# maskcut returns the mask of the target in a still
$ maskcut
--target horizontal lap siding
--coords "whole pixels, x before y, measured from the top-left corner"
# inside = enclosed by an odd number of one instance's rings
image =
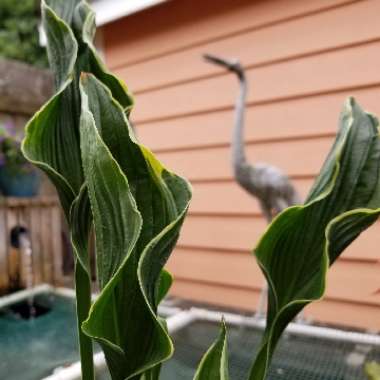
[[[276,141],[269,144],[246,144],[247,157],[253,162],[268,162],[287,172],[291,176],[306,176],[318,174],[322,162],[328,151],[331,145],[332,137],[319,137],[310,139],[305,138],[301,140]],[[222,146],[208,149],[199,149],[185,150],[163,153],[159,152],[158,156],[167,166],[194,181],[207,180],[228,179],[232,179],[232,173],[230,161],[230,148]]]
[[[190,281],[177,278],[173,286],[172,294],[201,302],[205,302],[218,305],[251,311],[255,310],[259,297],[259,291],[245,288],[228,286],[220,286],[214,283],[194,281]],[[354,327],[363,328],[363,327],[377,331],[379,327],[378,321],[380,320],[380,310],[379,306],[359,303],[355,303],[336,300],[326,299],[323,301],[316,302],[307,307],[305,316],[309,319]]]
[[[162,86],[166,86],[191,79],[205,77],[223,73],[223,69],[210,65],[206,65],[201,58],[205,52],[227,56],[237,56],[246,67],[254,68],[309,55],[315,55],[321,52],[349,46],[362,45],[379,39],[380,29],[377,14],[371,11],[365,2],[350,7],[340,8],[317,14],[313,17],[300,18],[257,30],[240,32],[239,34],[233,34],[219,40],[160,57],[134,65],[123,66],[116,69],[116,74],[130,78],[128,82],[138,93]],[[346,20],[355,17],[367,22],[359,29],[353,29],[352,24],[343,22],[337,23],[337,19]],[[319,31],[312,33],[304,33],[305,29]],[[168,67],[176,67],[176,70],[167,70]],[[282,41],[292,41],[292,44],[286,44]],[[248,45],[254,47],[254,55]],[[178,65],[179,60],[186,64]],[[262,43],[269,40],[270,44]],[[154,66],[155,70],[150,70]]]
[[[325,10],[330,10],[356,1],[346,0],[294,0],[291,7],[287,1],[280,0],[274,1],[268,6],[265,0],[252,2],[245,0],[234,0],[233,7],[230,0],[206,1],[197,0],[193,1],[188,0],[182,1],[174,0],[169,4],[151,9],[143,14],[128,18],[107,26],[105,30],[107,62],[113,67],[127,65],[138,61],[142,62],[147,59],[177,51],[218,39],[222,39],[234,33],[238,33],[245,30],[265,28],[274,24],[288,21]]]
[[[230,140],[232,131],[234,102],[238,88],[235,77],[214,66],[204,63],[201,56],[206,52],[239,58],[246,68],[250,86],[246,122],[246,148],[250,162],[270,162],[287,172],[304,199],[320,168],[336,133],[338,116],[344,99],[353,94],[365,108],[380,115],[380,26],[378,19],[380,4],[377,0],[302,0],[214,1],[175,0],[106,26],[104,32],[107,62],[116,73],[123,78],[137,97],[133,117],[139,139],[151,148],[168,167],[190,179],[194,188],[194,197],[176,252],[167,265],[177,278],[171,294],[200,301],[254,310],[263,279],[254,259],[249,253],[267,227],[256,201],[234,183],[230,163]],[[330,272],[325,300],[309,306],[307,315],[318,320],[362,327],[377,328],[380,317],[380,297],[374,294],[379,287],[380,227],[378,223],[358,239],[344,254]]]
[[[378,68],[380,64],[380,57],[377,53],[380,49],[380,41],[361,46],[338,50],[315,56],[311,56],[253,69],[247,70],[247,77],[252,86],[252,90],[248,95],[248,104],[258,104],[273,103],[289,99],[293,99],[345,90],[351,92],[357,88],[379,85],[380,81],[380,74]],[[217,109],[231,106],[235,100],[236,84],[236,78],[227,74],[217,76],[182,84],[179,92],[179,87],[175,86],[142,93],[138,97],[139,101],[134,112],[136,122],[204,112],[210,109]],[[320,71],[321,75],[316,75],[316,70]],[[213,95],[209,96],[211,90]]]
[[[308,97],[266,104],[248,106],[246,114],[246,142],[250,144],[286,140],[305,137],[333,136],[336,132],[339,113],[345,97],[354,93],[356,98],[370,110],[379,110],[380,86],[372,88],[341,92],[320,96]],[[205,113],[190,115],[186,117],[178,117],[168,120],[143,123],[138,123],[138,132],[141,139],[157,152],[165,152],[190,148],[202,149],[217,146],[229,146],[231,138],[233,121],[233,104],[222,110],[214,109],[205,110]],[[235,95],[237,87],[234,82],[232,91]]]
[[[253,216],[227,215],[217,215],[210,213],[199,215],[190,212],[183,228],[179,243],[187,246],[202,247],[210,249],[216,249],[241,250],[246,251],[253,248],[266,228],[266,221],[261,217]],[[366,231],[346,250],[341,259],[355,258],[358,260],[369,260],[375,263],[379,258],[380,235],[379,233],[380,227],[379,223]],[[374,290],[380,288],[379,280],[373,284]],[[380,272],[380,263],[377,267]]]
[[[177,257],[174,263],[169,263],[169,269],[175,269],[177,279],[197,280],[227,286],[241,287],[259,290],[263,282],[263,277],[258,267],[253,259],[245,253],[233,252],[217,252],[209,250],[184,249],[178,246],[177,253]],[[380,298],[374,294],[376,289],[372,287],[374,283],[378,278],[378,268],[370,263],[364,262],[356,263],[349,261],[338,261],[329,273],[328,280],[329,285],[326,291],[326,297],[330,299],[363,302],[380,306]],[[361,287],[350,289],[346,285],[354,275]],[[192,268],[197,268],[196,272]],[[208,270],[212,267],[213,271]]]

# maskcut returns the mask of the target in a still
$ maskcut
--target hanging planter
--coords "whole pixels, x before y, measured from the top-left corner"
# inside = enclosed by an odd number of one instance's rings
[[[40,176],[36,169],[25,160],[20,148],[20,141],[22,137],[17,135],[13,122],[9,119],[2,122],[0,120],[0,189],[3,195],[11,197],[30,197],[35,196],[38,194],[40,186]]]
[[[3,195],[11,197],[32,197],[38,195],[40,187],[41,179],[39,174],[36,170],[32,169],[23,171],[16,171],[6,166],[2,166],[4,167],[0,167],[0,188]]]

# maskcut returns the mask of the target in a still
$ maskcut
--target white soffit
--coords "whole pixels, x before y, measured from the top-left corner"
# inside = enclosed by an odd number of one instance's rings
[[[167,1],[169,0],[94,0],[90,3],[92,7],[96,13],[96,22],[98,26],[100,26],[121,18],[138,12],[142,10]]]
[[[170,0],[93,0],[89,2],[96,15],[96,25],[101,26],[116,20],[138,12],[158,4],[169,1]],[[39,32],[39,42],[41,46],[46,46],[46,36],[41,24],[38,26]]]

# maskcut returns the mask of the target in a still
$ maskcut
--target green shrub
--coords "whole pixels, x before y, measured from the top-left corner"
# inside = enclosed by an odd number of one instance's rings
[[[22,0],[18,1],[12,0],[1,0],[0,5],[0,57],[18,60],[41,67],[46,67],[47,61],[45,48],[41,47],[39,43],[39,37],[38,26],[40,21],[38,1],[34,0]]]

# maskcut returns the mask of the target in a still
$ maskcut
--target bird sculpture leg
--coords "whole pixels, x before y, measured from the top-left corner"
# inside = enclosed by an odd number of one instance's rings
[[[260,293],[259,299],[256,312],[255,311],[254,318],[257,319],[262,319],[264,318],[266,314],[265,309],[266,305],[266,301],[268,293],[268,285],[266,281]]]
[[[276,199],[274,207],[275,213],[276,215],[280,213],[287,208],[291,206],[283,199]]]
[[[272,213],[272,209],[268,202],[262,201],[259,202],[260,208],[263,214],[266,219],[268,224],[270,224],[273,218]]]

